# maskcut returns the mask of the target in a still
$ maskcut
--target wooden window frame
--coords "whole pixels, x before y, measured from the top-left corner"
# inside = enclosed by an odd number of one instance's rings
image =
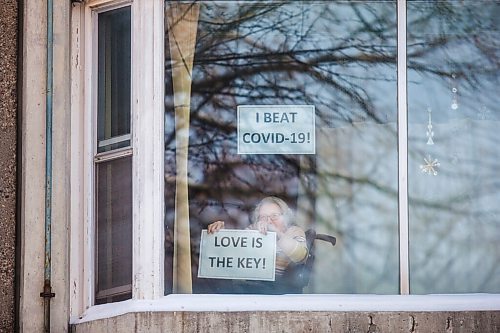
[[[164,61],[163,42],[164,34],[163,11],[163,0],[93,0],[73,5],[72,13],[71,68],[71,171],[70,243],[70,317],[73,322],[94,305],[95,285],[95,180],[94,167],[95,159],[102,160],[123,155],[132,155],[133,266],[132,299],[155,299],[163,296],[164,273],[163,226],[164,215],[163,200],[164,185],[163,178],[163,122],[164,117],[163,94],[163,67]],[[96,76],[97,60],[97,15],[101,12],[124,7],[131,6],[131,59],[132,63],[131,84],[131,143],[130,148],[120,149],[108,154],[96,154],[97,84]]]

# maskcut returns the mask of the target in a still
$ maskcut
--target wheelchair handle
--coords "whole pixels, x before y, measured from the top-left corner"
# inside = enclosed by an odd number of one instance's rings
[[[332,244],[332,246],[335,246],[336,242],[336,238],[333,236],[328,235],[324,234],[316,234],[316,236],[315,238],[320,240],[328,242]]]

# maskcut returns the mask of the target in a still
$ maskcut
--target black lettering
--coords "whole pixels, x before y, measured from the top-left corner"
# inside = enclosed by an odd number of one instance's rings
[[[245,258],[246,260],[246,268],[252,268],[252,262],[251,260],[255,258]]]
[[[216,261],[217,268],[218,267],[224,267],[225,259],[224,257],[218,257]]]
[[[238,236],[237,238],[231,237],[233,247],[238,247],[238,246],[240,242],[240,238]]]
[[[253,258],[255,262],[255,268],[259,268],[259,263],[261,262],[262,258],[256,259],[258,258]]]
[[[248,136],[250,136],[250,133],[247,133],[243,134],[243,142],[246,143],[250,143],[250,139],[249,141]]]
[[[227,236],[221,238],[219,242],[219,240],[217,236],[215,238],[215,247],[227,247],[231,245],[231,240],[229,237],[225,237]]]
[[[271,133],[266,134],[268,135],[262,134],[261,133],[262,139],[262,140],[264,143],[268,143],[271,137]]]
[[[236,267],[241,268],[245,268],[243,260],[246,258],[238,258],[238,266]]]
[[[253,133],[251,136],[251,142],[254,143],[259,143],[260,141],[260,134],[256,133]]]
[[[213,267],[214,267],[214,261],[216,257],[209,257],[210,261],[210,266]]]
[[[258,248],[261,248],[262,246],[262,238],[257,238],[256,241],[257,245],[254,247]]]
[[[297,112],[282,113],[278,112],[265,112],[264,115],[264,122],[267,123],[292,123],[296,121],[296,118]],[[258,124],[259,120],[259,116],[257,112],[256,117],[256,121]]]
[[[276,143],[283,143],[285,140],[285,138],[283,134],[281,133],[276,133],[275,142]]]
[[[229,268],[233,267],[233,257],[209,257],[211,265],[211,267],[214,267],[214,262],[216,266],[216,267],[220,267],[224,268],[225,267],[229,267]]]

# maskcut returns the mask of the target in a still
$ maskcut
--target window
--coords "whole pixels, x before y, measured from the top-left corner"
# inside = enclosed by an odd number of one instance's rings
[[[96,271],[95,282],[96,286],[95,303],[97,304],[122,300],[130,298],[132,289],[132,165],[130,100],[131,102],[131,13],[130,6],[97,13],[97,115],[96,124],[97,144],[95,148],[96,154],[94,158],[95,165],[96,245],[95,251]]]
[[[300,281],[303,285],[286,291],[313,293],[398,293],[398,192],[396,110],[396,2],[327,2],[321,1],[275,2],[200,1],[192,4],[166,3],[166,25],[165,191],[166,209],[166,294],[173,284],[173,292],[214,293],[269,293],[280,289],[278,284],[295,283],[296,275],[284,278],[269,289],[252,281],[247,289],[237,280],[197,278],[201,231],[214,221],[223,220],[227,229],[244,229],[249,225],[253,208],[263,197],[276,196],[284,200],[296,213],[292,222],[303,229],[336,236],[338,242],[334,249],[328,242],[316,241],[314,245],[314,265],[310,267],[310,281]],[[299,106],[314,106],[315,149],[312,154],[292,153],[238,154],[238,106],[259,105],[262,116],[274,106],[284,106],[295,112],[304,112]],[[286,122],[291,128],[298,125],[280,113],[279,122]],[[289,148],[296,132],[292,132],[281,145]],[[277,123],[268,134],[281,133]],[[368,30],[367,26],[377,26],[377,33]],[[289,263],[284,275],[295,266]]]
[[[72,268],[81,283],[79,314],[92,305],[131,299],[155,299],[175,293],[274,293],[256,283],[198,276],[201,235],[214,221],[224,221],[224,228],[242,231],[260,221],[278,220],[289,211],[259,213],[253,209],[264,197],[278,197],[295,213],[291,222],[309,236],[311,231],[336,237],[336,245],[316,239],[309,268],[287,264],[302,286],[292,292],[314,294],[363,294],[498,293],[499,220],[496,205],[500,198],[498,163],[500,157],[495,145],[499,47],[494,37],[498,34],[498,1],[473,2],[337,1],[232,1],[94,0],[81,5],[81,17],[73,20],[76,27],[84,27],[84,48],[85,62],[80,84],[74,84],[75,95],[85,97],[77,109],[85,114],[81,130],[73,134],[93,143],[80,160],[89,169],[72,178],[82,182],[84,204],[82,218],[71,222],[78,227],[80,247],[73,251],[85,268]],[[312,115],[307,121],[293,121],[298,113]],[[292,148],[301,139],[306,150]],[[245,138],[239,136],[243,130],[251,131]],[[245,144],[257,150],[244,152]]]
[[[498,17],[499,3],[491,1],[483,2],[469,2],[408,3],[408,70],[409,164],[410,270],[411,276],[410,285],[412,293],[451,293],[500,292],[499,243],[500,217],[498,207],[500,200],[500,176],[499,172],[500,154],[496,141],[499,117],[498,113],[499,55],[498,32],[499,28]]]

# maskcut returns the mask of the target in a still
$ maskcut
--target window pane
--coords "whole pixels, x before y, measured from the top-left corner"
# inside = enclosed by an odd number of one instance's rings
[[[500,202],[500,152],[496,136],[500,127],[500,116],[498,104],[500,45],[498,41],[499,29],[500,1],[449,1],[445,2],[408,2],[408,49],[409,145],[410,246],[411,293],[424,293],[500,292],[500,212],[498,206]]]
[[[313,1],[279,2],[205,1],[185,5],[166,1],[166,101],[165,115],[166,293],[183,292],[208,293],[275,293],[296,292],[319,293],[398,293],[398,247],[396,93],[396,2],[355,2]],[[201,231],[214,221],[224,220],[226,229],[245,229],[250,225],[253,208],[263,197],[278,196],[296,213],[292,222],[303,231],[310,230],[337,237],[337,246],[317,238],[307,264],[277,263],[276,283],[266,283],[197,277]],[[237,108],[242,105],[279,106],[305,105],[314,107],[316,147],[313,154],[281,154],[277,145],[272,146],[277,152],[268,154],[237,154]],[[292,129],[301,125],[281,115],[277,123],[289,122]],[[281,246],[278,251],[286,252]]]
[[[130,6],[101,13],[98,16],[98,132],[97,152],[101,152],[128,146],[130,145],[130,113],[131,61],[131,27]]]
[[[111,302],[131,298],[132,264],[132,157],[126,157],[106,162],[98,163],[96,167],[96,183],[97,193],[96,204],[97,218],[96,225],[97,235],[96,262],[97,273],[96,280],[96,304]]]

